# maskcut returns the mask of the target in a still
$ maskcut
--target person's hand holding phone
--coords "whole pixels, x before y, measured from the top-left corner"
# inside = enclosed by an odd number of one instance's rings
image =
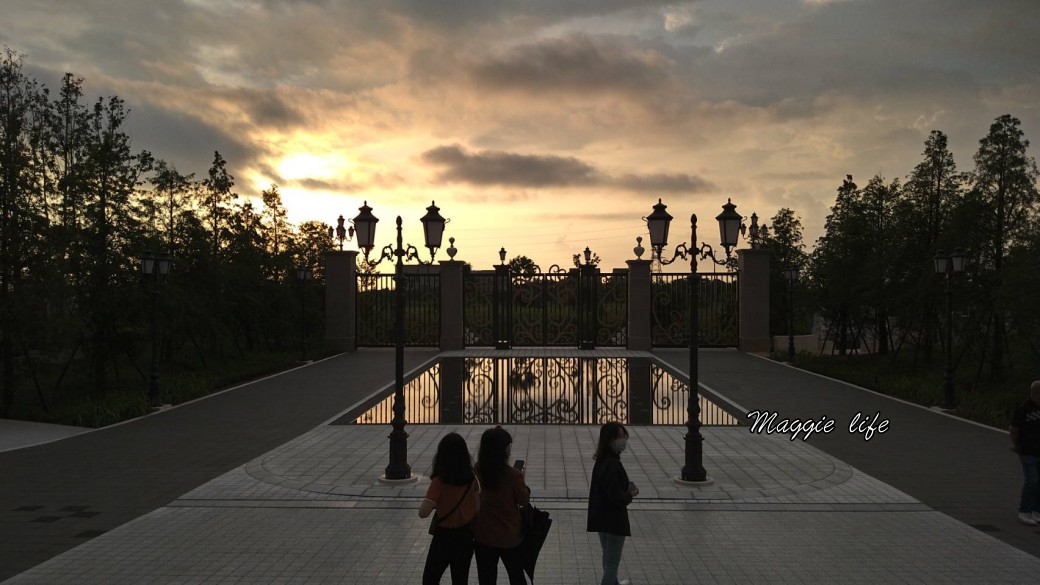
[[[514,468],[521,472],[522,475],[526,476],[526,471],[525,460],[521,459],[516,459],[514,463]]]
[[[638,495],[639,491],[639,490],[634,483],[635,482],[629,482],[627,488],[628,486],[628,492],[634,497]]]

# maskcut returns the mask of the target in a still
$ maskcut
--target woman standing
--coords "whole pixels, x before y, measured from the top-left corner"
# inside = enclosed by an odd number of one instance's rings
[[[619,582],[616,577],[626,536],[632,536],[626,507],[640,491],[630,482],[619,456],[627,447],[628,431],[618,422],[608,422],[601,427],[592,474],[589,499],[587,531],[598,533],[602,548],[603,577],[600,585],[627,585],[631,582],[626,579]]]
[[[472,523],[480,507],[480,490],[474,474],[471,457],[465,440],[457,433],[452,432],[442,438],[434,458],[430,486],[418,512],[419,518],[426,518],[436,509],[438,521],[430,546],[423,575],[422,585],[438,585],[446,568],[451,566],[452,585],[464,585],[468,582],[469,570],[474,551]]]
[[[530,490],[525,483],[522,461],[515,467],[509,466],[511,435],[499,426],[483,432],[479,449],[476,472],[481,484],[480,509],[474,524],[475,548],[479,585],[494,585],[497,580],[498,562],[500,558],[506,569],[510,585],[526,585],[523,569],[522,543],[522,526],[519,506],[529,502]]]

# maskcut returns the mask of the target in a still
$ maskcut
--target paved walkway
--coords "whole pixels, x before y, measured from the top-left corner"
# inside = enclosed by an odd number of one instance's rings
[[[269,380],[119,427],[0,455],[5,477],[0,493],[1,557],[9,572],[21,555],[36,555],[20,564],[33,566],[10,583],[418,583],[429,538],[415,512],[426,483],[390,488],[375,481],[386,462],[386,427],[323,424],[390,379],[392,353],[364,352],[316,364]],[[956,449],[962,433],[994,445],[1006,436],[736,352],[703,352],[700,377],[706,385],[746,408],[775,409],[783,416],[806,418],[824,414],[840,422],[863,410],[882,412],[892,430],[867,442],[841,430],[793,443],[783,436],[751,434],[747,428],[705,428],[705,466],[716,482],[705,488],[678,488],[671,480],[682,464],[682,427],[634,427],[625,462],[642,492],[632,507],[633,537],[626,546],[621,569],[637,583],[1029,583],[1040,571],[1040,559],[936,510],[926,487],[931,476],[939,494],[957,491],[946,482],[947,467],[978,463],[989,492],[1017,492],[1017,475],[996,473],[1004,462],[995,455],[974,456],[990,444],[968,448],[967,463],[950,463],[950,455],[915,433],[923,433]],[[526,458],[536,503],[552,512],[555,522],[538,569],[538,583],[598,583],[598,542],[583,530],[595,426],[514,427],[514,455]],[[428,473],[435,442],[448,430],[460,430],[475,449],[482,427],[410,426],[409,459],[416,473]],[[1001,531],[1037,539],[1037,530],[1003,521],[1014,516],[1013,504],[948,494],[949,499]],[[65,553],[34,550],[52,531],[89,530],[92,522],[108,531]],[[660,352],[678,369],[685,367],[683,352]],[[50,502],[40,510],[12,511],[33,501]],[[413,364],[430,354],[409,354]]]
[[[837,421],[834,433],[811,436],[809,444],[899,489],[935,509],[1040,558],[1040,530],[1017,522],[1017,508],[1022,479],[1018,458],[1010,450],[1010,440],[1006,432],[959,419],[762,358],[730,350],[703,350],[699,361],[700,383],[719,392],[746,409],[778,412],[778,418],[818,419],[824,415]],[[890,431],[865,442],[861,435],[847,432],[852,417],[861,412],[872,417],[877,412],[890,421]],[[688,352],[666,350],[654,352],[687,374]],[[1028,389],[1022,389],[1023,401],[1028,397]]]
[[[0,579],[7,578],[167,504],[188,491],[296,437],[393,381],[393,350],[363,350],[356,353],[334,357],[140,419],[39,446],[0,453]],[[410,369],[435,356],[434,351],[407,351],[406,367]]]

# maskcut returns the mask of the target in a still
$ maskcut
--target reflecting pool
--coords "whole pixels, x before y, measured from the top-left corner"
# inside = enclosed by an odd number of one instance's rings
[[[528,357],[480,357],[476,358],[444,358],[406,383],[404,391],[407,424],[599,424],[612,420],[635,425],[685,425],[689,390],[686,382],[673,376],[653,358]],[[389,389],[366,406],[366,411],[351,422],[358,424],[389,424],[392,418],[393,388]],[[702,425],[709,426],[731,426],[740,424],[733,414],[701,394],[700,399]]]

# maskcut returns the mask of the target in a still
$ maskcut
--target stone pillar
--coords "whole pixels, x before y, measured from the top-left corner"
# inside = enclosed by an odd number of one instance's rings
[[[440,411],[439,424],[458,424],[463,423],[464,409],[464,385],[465,369],[464,358],[445,358],[440,360]]]
[[[330,251],[325,254],[326,284],[325,340],[331,344],[339,351],[353,351],[357,350],[356,327],[356,312],[357,275],[356,264],[357,251]]]
[[[652,347],[651,332],[652,319],[650,313],[652,307],[651,284],[651,260],[628,260],[628,292],[627,309],[628,313],[627,326],[627,349],[635,351],[650,351]]]
[[[463,305],[463,277],[462,270],[464,263],[460,261],[440,261],[440,351],[464,350]]]
[[[629,423],[630,425],[649,425],[653,423],[653,401],[651,379],[651,364],[649,358],[628,358]]]
[[[751,353],[768,353],[771,348],[769,329],[770,310],[769,305],[769,292],[770,276],[769,271],[770,251],[763,249],[743,249],[737,251],[739,271],[739,333],[738,350]]]

